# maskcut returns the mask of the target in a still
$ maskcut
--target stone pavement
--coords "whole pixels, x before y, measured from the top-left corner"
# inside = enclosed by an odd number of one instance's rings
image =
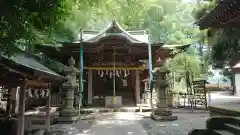
[[[194,110],[194,112],[191,112],[191,110],[179,109],[173,109],[173,114],[179,117],[177,121],[163,122],[154,121],[149,119],[144,119],[140,120],[140,122],[145,130],[146,130],[148,135],[188,135],[188,132],[192,130],[193,129],[204,129],[206,125],[206,120],[208,119],[209,115],[209,113],[201,110]]]
[[[53,125],[51,130],[59,130],[64,131],[64,135],[186,135],[191,130],[195,128],[205,128],[206,119],[209,117],[209,113],[201,110],[196,110],[192,113],[191,110],[181,109],[174,109],[173,114],[179,116],[179,120],[170,122],[157,122],[152,120],[148,117],[150,113],[143,113],[125,112],[107,113],[95,114],[96,120],[85,120],[75,124],[67,125]]]
[[[101,114],[97,116],[96,115],[96,120],[93,126],[88,130],[83,131],[83,133],[79,135],[147,135],[146,131],[144,130],[138,120],[142,119],[142,117],[129,112],[120,112],[118,113],[113,113]]]

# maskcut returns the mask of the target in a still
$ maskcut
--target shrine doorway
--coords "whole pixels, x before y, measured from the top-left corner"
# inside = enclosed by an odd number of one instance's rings
[[[122,98],[122,105],[127,106],[135,106],[135,102],[134,87],[133,87],[134,85],[132,81],[132,74],[129,74],[129,75],[125,77],[115,76],[115,92],[116,96],[121,96]],[[101,97],[103,98],[107,96],[113,96],[114,82],[112,75],[104,75],[104,76],[96,72],[93,72],[93,97],[97,98]],[[99,102],[98,104],[100,104]]]

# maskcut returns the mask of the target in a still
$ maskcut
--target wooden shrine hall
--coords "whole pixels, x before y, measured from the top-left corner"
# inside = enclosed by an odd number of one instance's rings
[[[47,90],[46,95],[47,99],[46,104],[46,108],[44,116],[45,125],[44,125],[39,128],[49,131],[50,129],[50,105],[51,91],[50,93],[51,83],[53,80],[64,81],[67,79],[60,75],[49,69],[39,62],[34,55],[28,53],[17,48],[14,48],[14,54],[9,56],[5,55],[3,52],[0,52],[0,63],[1,67],[0,70],[1,74],[0,79],[0,84],[1,88],[8,89],[14,89],[16,95],[18,87],[20,87],[19,94],[19,103],[18,107],[13,107],[12,109],[18,108],[16,114],[17,116],[15,120],[12,124],[11,127],[7,126],[4,128],[2,123],[1,124],[1,134],[18,135],[24,135],[24,132],[29,131],[33,128],[32,125],[26,124],[32,121],[26,121],[28,116],[25,112],[26,109],[25,104],[27,97],[27,90],[30,89],[34,90],[38,89]],[[10,99],[13,95],[9,97]],[[9,116],[4,117],[8,118]],[[9,131],[5,130],[9,129]]]
[[[76,61],[80,61],[83,57],[83,61],[76,65],[83,65],[83,78],[87,81],[84,85],[83,92],[83,104],[89,105],[106,106],[112,101],[112,96],[116,97],[116,101],[119,106],[124,105],[134,106],[141,102],[141,94],[145,88],[142,80],[146,79],[149,75],[149,69],[152,69],[152,62],[156,60],[159,56],[163,60],[171,56],[173,49],[184,49],[190,45],[179,45],[175,46],[165,45],[162,43],[152,43],[150,39],[148,30],[139,30],[135,31],[125,30],[115,21],[113,21],[103,30],[87,30],[81,31],[78,35],[76,42],[70,43],[65,43],[60,47],[56,48],[48,46],[37,45],[36,48],[48,56],[65,64],[72,55]],[[82,57],[80,51],[82,45],[83,51]]]

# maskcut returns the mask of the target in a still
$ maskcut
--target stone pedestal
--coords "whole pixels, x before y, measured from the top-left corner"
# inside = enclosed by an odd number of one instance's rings
[[[167,68],[164,66],[164,62],[159,59],[157,62],[156,66],[157,67],[153,69],[154,81],[154,85],[157,95],[157,104],[156,109],[152,112],[151,117],[153,119],[159,121],[166,121],[177,120],[178,118],[177,116],[173,116],[172,113],[173,112],[169,109],[167,101],[168,100],[168,96],[167,91],[166,89],[169,85],[167,77],[168,72],[169,72]]]
[[[78,116],[78,112],[74,107],[74,92],[78,87],[78,85],[76,79],[76,74],[80,72],[74,67],[75,63],[75,61],[72,57],[68,62],[69,63],[69,67],[68,67],[63,71],[65,72],[67,77],[68,77],[68,81],[64,83],[63,83],[61,91],[63,94],[64,95],[63,100],[63,104],[61,107],[59,114],[58,123],[72,123],[78,121],[80,117]]]

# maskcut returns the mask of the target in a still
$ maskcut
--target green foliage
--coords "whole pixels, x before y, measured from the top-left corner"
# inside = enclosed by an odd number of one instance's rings
[[[151,35],[153,42],[164,42],[167,44],[186,44],[196,42],[196,37],[199,32],[193,24],[194,19],[191,15],[192,9],[193,4],[189,4],[181,2],[181,0],[163,0],[160,2],[157,0],[146,0],[148,1],[140,0],[108,0],[103,3],[99,3],[99,6],[89,7],[87,12],[83,12],[83,10],[79,4],[73,6],[72,11],[72,17],[68,18],[64,23],[64,27],[60,27],[69,30],[73,33],[73,37],[81,28],[88,29],[98,29],[106,26],[111,20],[115,19],[122,26],[126,29],[148,29],[151,31]]]
[[[24,41],[23,43],[31,44],[38,43],[42,44],[43,43],[56,43],[61,36],[71,40],[71,36],[69,37],[66,33],[70,34],[69,30],[65,29],[59,29],[65,25],[65,21],[72,13],[72,9],[73,5],[79,4],[83,7],[91,7],[94,5],[98,5],[99,0],[90,0],[92,1],[84,0],[79,1],[73,0],[23,0],[19,1],[13,0],[2,0],[0,3],[0,16],[1,20],[0,21],[0,47],[3,49],[11,50],[11,45],[14,45],[16,41]]]

